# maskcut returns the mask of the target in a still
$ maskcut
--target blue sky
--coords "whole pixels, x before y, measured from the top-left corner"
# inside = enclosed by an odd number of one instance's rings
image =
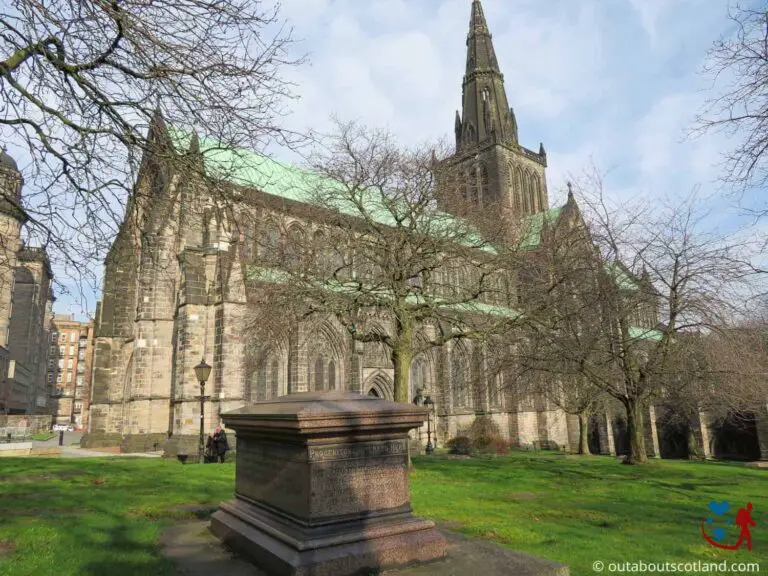
[[[709,46],[728,26],[726,1],[719,0],[484,0],[483,4],[506,83],[509,101],[516,110],[522,143],[535,150],[541,140],[549,153],[549,189],[560,190],[569,172],[578,172],[591,161],[611,173],[611,184],[616,195],[659,195],[689,191],[694,185],[709,186],[717,176],[718,144],[716,137],[684,142],[685,132],[706,97],[706,79],[698,74]],[[295,22],[296,35],[305,39],[303,46],[310,54],[311,66],[293,72],[301,96],[291,122],[299,126],[325,127],[332,112],[377,126],[386,125],[406,143],[452,135],[454,112],[459,107],[471,0],[374,0],[365,2],[345,0],[283,0],[284,13]]]
[[[553,205],[562,199],[565,179],[592,164],[609,173],[606,190],[616,200],[686,195],[697,185],[704,194],[718,191],[719,151],[729,144],[719,135],[688,139],[685,132],[708,96],[708,80],[699,73],[709,47],[718,36],[728,31],[727,0],[483,0],[509,99],[517,114],[521,143],[535,150],[542,141],[548,151],[548,184]],[[308,52],[310,63],[286,73],[297,85],[298,100],[289,104],[294,111],[286,121],[293,128],[327,129],[332,114],[392,130],[404,144],[452,136],[455,110],[461,106],[461,87],[471,0],[282,0],[283,15],[293,23],[297,39],[296,53]],[[742,221],[729,199],[712,200],[716,215],[712,225],[731,228]],[[62,296],[55,308],[68,312],[71,302]]]

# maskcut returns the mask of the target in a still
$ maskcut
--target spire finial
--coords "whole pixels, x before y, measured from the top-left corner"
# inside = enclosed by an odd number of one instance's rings
[[[571,181],[567,181],[568,197],[568,201],[570,202],[574,200],[573,188],[572,183]]]
[[[488,30],[487,25],[484,14],[483,8],[480,0],[473,0],[472,4],[471,23],[471,29],[480,28],[487,32]]]

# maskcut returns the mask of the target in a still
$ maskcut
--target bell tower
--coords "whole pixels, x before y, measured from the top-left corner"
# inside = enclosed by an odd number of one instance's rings
[[[459,192],[464,201],[479,205],[484,209],[498,209],[504,217],[518,217],[543,211],[549,208],[545,176],[547,162],[543,144],[537,153],[520,145],[515,114],[509,103],[491,35],[480,0],[472,0],[469,30],[466,41],[467,48],[466,65],[462,88],[462,110],[456,113],[454,128],[457,152],[446,161],[457,175]]]

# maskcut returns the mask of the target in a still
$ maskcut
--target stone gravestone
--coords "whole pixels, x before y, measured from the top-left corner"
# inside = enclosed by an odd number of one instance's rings
[[[237,438],[235,499],[222,504],[212,518],[211,529],[217,537],[270,574],[339,576],[368,573],[379,569],[442,558],[445,554],[445,541],[431,522],[412,516],[409,500],[407,444],[409,430],[423,424],[427,411],[414,405],[399,404],[348,392],[331,391],[296,394],[252,405],[222,416],[226,426],[236,431]]]

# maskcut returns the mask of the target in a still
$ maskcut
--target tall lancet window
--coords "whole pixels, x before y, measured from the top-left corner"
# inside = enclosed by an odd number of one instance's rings
[[[323,376],[324,368],[324,362],[322,356],[317,356],[315,360],[314,366],[313,383],[313,389],[316,391],[320,391],[324,390],[324,380]]]
[[[333,359],[331,359],[328,364],[328,384],[327,388],[330,390],[336,390],[336,374],[335,363]]]
[[[526,171],[523,176],[523,181],[522,192],[524,203],[524,210],[526,214],[530,214],[534,212],[534,207],[532,206],[531,181],[531,177],[530,173]]]
[[[532,212],[536,213],[536,212],[540,211],[540,208],[538,200],[537,187],[537,176],[531,173],[529,183],[529,192],[531,199],[530,201],[531,205]]]
[[[537,176],[535,179],[535,193],[540,210],[543,210],[547,208],[544,203],[543,192],[541,183],[541,179]]]
[[[277,360],[273,360],[271,364],[271,375],[270,388],[271,398],[274,399],[279,396],[279,364]]]
[[[491,200],[490,196],[489,183],[488,171],[485,165],[481,165],[480,168],[480,201],[486,206]]]

